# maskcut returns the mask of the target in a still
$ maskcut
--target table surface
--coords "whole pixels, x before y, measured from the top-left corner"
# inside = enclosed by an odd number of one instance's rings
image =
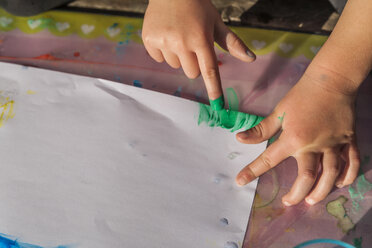
[[[16,17],[0,10],[0,60],[15,63],[111,80],[202,102],[207,102],[206,91],[201,77],[191,80],[184,76],[182,69],[172,69],[165,64],[158,64],[149,57],[140,41],[142,20],[134,18],[82,13],[74,13],[54,11],[27,18]],[[369,109],[372,105],[372,77],[369,76],[361,89],[357,99],[357,133],[362,161],[361,175],[351,187],[336,189],[322,202],[312,207],[307,206],[304,202],[292,207],[284,207],[281,202],[281,198],[290,188],[296,176],[296,161],[292,158],[287,159],[274,169],[261,177],[258,186],[252,214],[243,247],[275,248],[292,247],[307,240],[322,238],[342,240],[360,247],[372,247],[372,237],[369,233],[372,229],[372,189],[369,183],[372,179],[372,163],[370,159],[372,143],[372,134],[370,130],[372,118]],[[268,115],[279,101],[300,78],[313,57],[328,37],[324,36],[258,29],[233,27],[233,29],[252,49],[258,56],[254,63],[248,64],[239,61],[223,51],[216,49],[224,89],[231,88],[235,91],[239,100],[239,110],[264,116]],[[338,204],[336,211],[345,211],[344,216],[337,218],[327,211],[327,203],[337,203],[346,200],[344,204]],[[352,221],[351,226],[345,226],[345,219]],[[352,189],[356,189],[356,194],[350,194]],[[362,246],[357,245],[361,238]],[[327,247],[323,245],[311,247]]]

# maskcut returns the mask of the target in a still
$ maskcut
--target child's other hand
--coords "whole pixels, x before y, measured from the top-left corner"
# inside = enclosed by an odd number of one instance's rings
[[[222,93],[221,83],[216,56],[214,49],[214,41],[231,54],[242,61],[251,62],[255,60],[255,56],[235,34],[223,23],[218,12],[209,0],[150,0],[145,15],[142,34],[143,41],[146,48],[151,57],[158,62],[166,61],[171,67],[176,68],[182,67],[186,75],[190,78],[196,78],[201,73],[205,82],[209,98],[212,100],[219,98]]]
[[[324,199],[331,191],[334,185],[341,187],[351,184],[357,176],[360,164],[359,154],[356,142],[355,129],[355,104],[356,90],[350,90],[350,80],[319,66],[314,65],[309,68],[300,80],[281,101],[270,115],[254,128],[237,134],[237,138],[240,142],[249,144],[261,142],[268,139],[282,129],[282,133],[276,141],[271,145],[253,162],[244,168],[237,176],[237,184],[244,185],[277,165],[291,155],[298,161],[298,176],[289,193],[281,199],[286,206],[297,204],[305,198],[307,203],[312,205]],[[319,166],[323,167],[320,171]]]

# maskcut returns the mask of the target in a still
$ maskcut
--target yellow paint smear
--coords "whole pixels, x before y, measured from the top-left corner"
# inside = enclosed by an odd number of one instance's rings
[[[29,95],[33,95],[37,93],[36,92],[31,90],[27,90],[27,94]]]
[[[13,113],[14,106],[14,102],[13,100],[9,100],[9,98],[6,98],[5,103],[0,103],[0,127],[2,127],[7,120],[14,117],[14,111]]]

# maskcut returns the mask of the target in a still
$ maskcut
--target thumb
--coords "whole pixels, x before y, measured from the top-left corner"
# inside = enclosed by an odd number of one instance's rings
[[[216,43],[231,54],[233,56],[245,62],[252,62],[256,59],[256,55],[247,47],[241,39],[224,24],[221,19],[217,24],[216,24],[214,36]]]
[[[273,136],[280,130],[282,122],[276,113],[272,113],[258,124],[252,128],[245,131],[241,132],[236,135],[237,140],[242,143],[249,144],[255,144],[260,143],[266,140],[267,140]]]

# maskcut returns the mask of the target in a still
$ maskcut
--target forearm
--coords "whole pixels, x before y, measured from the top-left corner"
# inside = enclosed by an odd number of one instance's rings
[[[372,68],[372,0],[349,0],[334,30],[327,41],[312,62],[307,71],[308,74],[315,74],[312,72],[318,72],[317,75],[311,75],[321,82],[327,82],[326,87],[333,88],[348,94],[355,92]]]

